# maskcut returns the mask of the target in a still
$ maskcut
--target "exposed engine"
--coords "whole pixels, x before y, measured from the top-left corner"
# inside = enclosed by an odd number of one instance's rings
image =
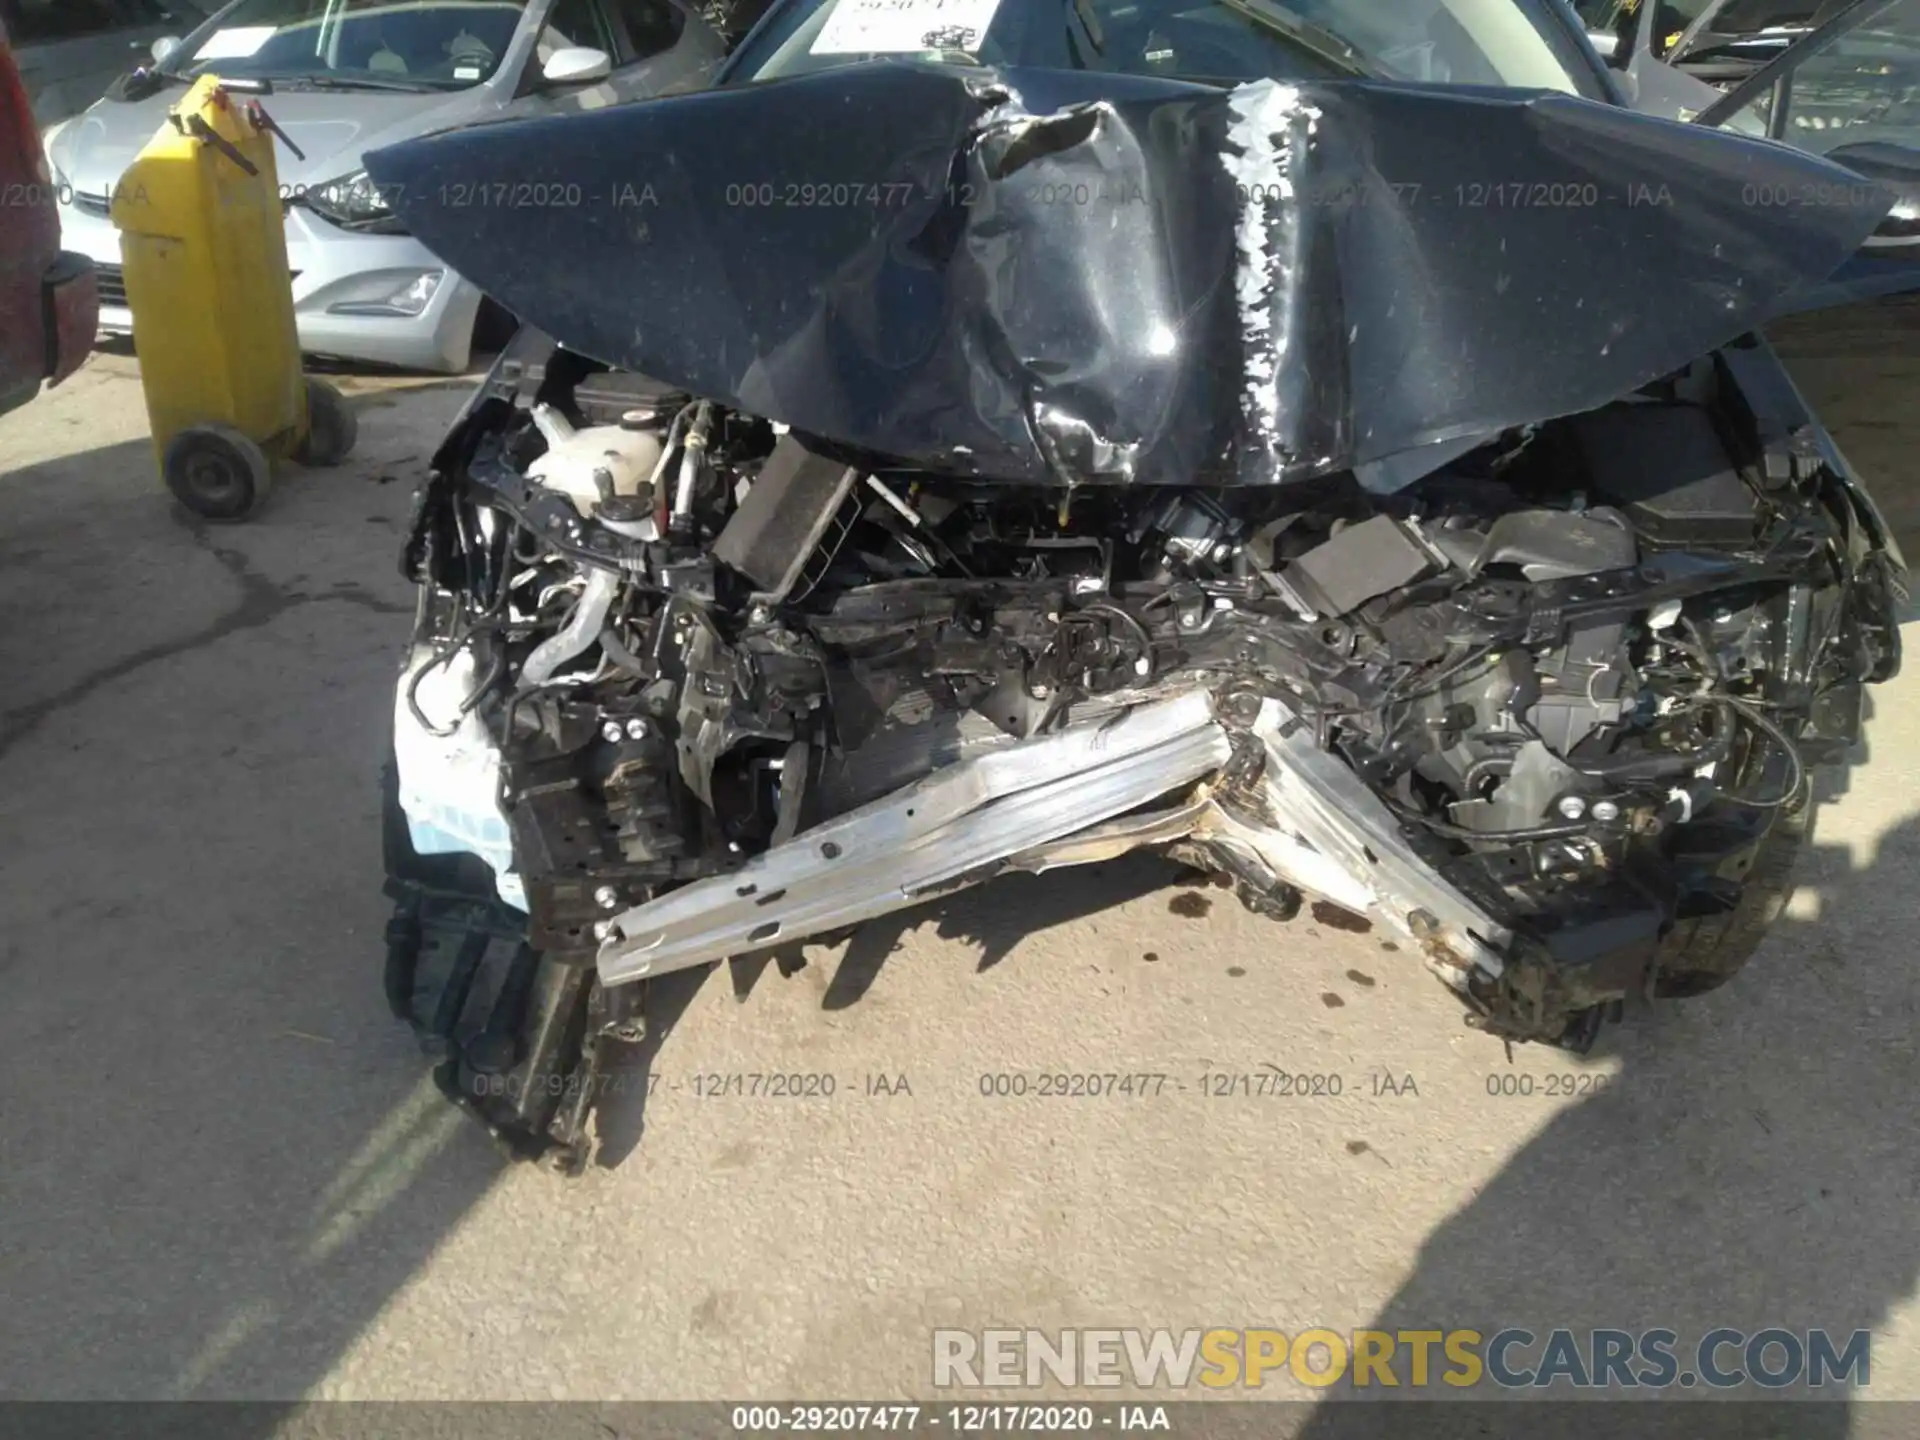
[[[442,1084],[521,1148],[578,1164],[605,1044],[643,1032],[645,978],[820,937],[1004,871],[1086,863],[1148,845],[1227,878],[1251,908],[1286,919],[1308,893],[1405,934],[1493,1036],[1582,1047],[1625,999],[1710,989],[1745,958],[1678,943],[1690,922],[1736,913],[1763,847],[1805,823],[1811,770],[1857,738],[1864,683],[1893,673],[1902,571],[1817,427],[1778,424],[1796,406],[1763,349],[1736,345],[1598,411],[1504,432],[1413,479],[1364,471],[1268,487],[1020,486],[906,469],[602,367],[524,335],[437,456],[407,553],[423,601],[396,713],[397,793],[407,824],[389,835],[400,912],[389,938],[392,1001],[443,1050]]]

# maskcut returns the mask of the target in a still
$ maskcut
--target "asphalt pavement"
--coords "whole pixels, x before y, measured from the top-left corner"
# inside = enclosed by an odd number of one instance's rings
[[[395,381],[355,386],[362,441],[347,467],[289,474],[257,521],[215,529],[187,522],[156,480],[132,359],[108,354],[0,427],[0,1243],[0,1398],[708,1398],[926,1395],[935,1328],[1564,1326],[1872,1328],[1872,1396],[1920,1398],[1920,1166],[1914,924],[1920,891],[1920,672],[1879,690],[1860,766],[1822,812],[1799,896],[1745,976],[1720,994],[1633,1012],[1584,1060],[1485,1039],[1403,947],[1310,914],[1277,924],[1149,859],[1000,882],[872,926],[791,974],[733,966],[672,981],[658,1029],[603,1106],[601,1163],[575,1183],[511,1164],[435,1094],[409,1034],[384,1005],[377,774],[412,597],[395,564],[411,488],[465,386]],[[1053,1075],[1160,1077],[1122,1092],[1040,1094]],[[1213,1094],[1212,1074],[1291,1076],[1259,1091]],[[804,1077],[798,1097],[754,1077]]]

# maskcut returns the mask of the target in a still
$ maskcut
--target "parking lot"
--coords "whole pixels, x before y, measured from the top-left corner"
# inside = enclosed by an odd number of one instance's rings
[[[1920,902],[1920,599],[1906,596],[1920,539],[1920,0],[1572,0],[0,0],[0,1199],[0,1440],[379,1440],[1164,1430],[1183,1437],[1904,1440],[1920,1435]]]
[[[347,467],[287,476],[263,516],[242,528],[189,524],[157,483],[132,357],[103,354],[63,388],[0,421],[6,694],[0,716],[0,986],[0,1397],[343,1398],[883,1397],[926,1393],[935,1328],[1107,1326],[1622,1326],[1873,1329],[1872,1397],[1920,1399],[1920,1165],[1911,1112],[1920,1071],[1912,921],[1920,871],[1920,672],[1877,690],[1863,761],[1824,811],[1796,901],[1742,981],[1706,998],[1632,1012],[1584,1060],[1485,1038],[1403,948],[1308,914],[1277,924],[1149,859],[1006,881],[872,925],[791,973],[737,966],[687,975],[601,1111],[603,1163],[572,1184],[504,1159],[442,1100],[380,991],[383,899],[376,781],[413,594],[394,563],[412,487],[468,381],[355,380],[362,438]],[[1863,361],[1797,360],[1868,478],[1899,468],[1876,419],[1914,400],[1914,351]],[[1147,1076],[1124,1091],[1043,1095],[1034,1076]],[[1796,1434],[1873,1433],[1862,1415],[1820,1410]],[[1213,1093],[1212,1074],[1294,1076],[1260,1092]],[[1881,486],[1915,553],[1916,491]],[[815,1076],[800,1099],[743,1077]]]

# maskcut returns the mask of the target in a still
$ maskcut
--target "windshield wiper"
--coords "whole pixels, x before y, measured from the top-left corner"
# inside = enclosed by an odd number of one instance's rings
[[[1302,17],[1272,0],[1217,0],[1220,4],[1265,28],[1342,73],[1355,78],[1386,78],[1356,47],[1339,35]]]
[[[142,67],[119,76],[106,88],[105,95],[108,100],[131,103],[147,99],[171,84],[186,84],[184,78],[154,67]]]
[[[270,79],[276,86],[289,89],[305,88],[335,91],[359,90],[386,91],[404,93],[425,93],[441,88],[429,81],[390,79],[381,77],[329,75],[277,75],[248,78]]]

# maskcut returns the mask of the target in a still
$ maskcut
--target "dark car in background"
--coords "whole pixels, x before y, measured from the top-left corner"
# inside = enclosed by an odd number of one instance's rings
[[[1673,118],[1705,120],[1777,139],[1848,164],[1896,168],[1892,175],[1863,170],[1886,182],[1914,176],[1920,163],[1920,0],[1598,0],[1579,0],[1576,7],[1598,48],[1605,52],[1636,109]]]
[[[1910,549],[1920,540],[1920,487],[1910,460],[1920,442],[1920,200],[1920,0],[1575,0],[1575,8],[1637,109],[1678,119],[1700,119],[1776,140],[1840,162],[1896,194],[1895,210],[1862,249],[1825,287],[1804,297],[1798,313],[1770,324],[1767,332],[1805,395],[1873,488],[1897,534]],[[1819,203],[1828,196],[1754,193],[1755,204],[1772,209]]]
[[[1920,441],[1920,0],[1851,0],[1820,5],[1790,44],[1735,83],[1699,118],[1762,131],[1772,138],[1838,162],[1894,193],[1894,209],[1857,255],[1794,313],[1767,327],[1780,356],[1847,456],[1873,488],[1896,535],[1910,548],[1920,539],[1920,481],[1912,460]],[[1752,0],[1726,0],[1703,9],[1689,54],[1711,62],[1718,36],[1762,14]],[[1772,206],[1816,204],[1829,197],[1756,193],[1755,200]],[[1776,17],[1784,34],[1795,35],[1783,8]]]
[[[90,350],[97,326],[98,298],[91,262],[61,250],[57,202],[29,100],[4,24],[0,24],[0,414],[36,396],[43,383],[57,383],[76,370]]]
[[[15,58],[37,123],[44,127],[82,111],[100,97],[116,79],[153,58],[156,42],[175,40],[204,23],[219,6],[216,0],[96,0],[0,0],[0,15],[13,39]]]
[[[1637,0],[1575,0],[1575,7],[1605,51],[1622,50],[1636,43],[1636,33],[1643,21],[1647,25],[1648,47],[1653,57],[1714,84],[1741,79],[1846,5],[1846,0],[1656,0],[1648,6]]]

